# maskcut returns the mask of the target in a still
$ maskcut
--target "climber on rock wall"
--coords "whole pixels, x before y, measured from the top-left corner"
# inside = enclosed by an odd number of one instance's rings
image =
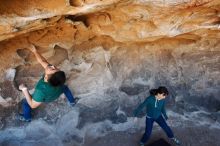
[[[25,97],[26,98],[22,100],[22,109],[23,113],[19,114],[19,120],[29,122],[31,121],[31,113],[32,109],[34,109],[38,107],[43,103],[51,102],[55,100],[63,93],[64,93],[68,100],[71,106],[75,105],[76,101],[71,92],[69,88],[65,85],[64,84],[66,80],[66,78],[65,73],[53,65],[49,64],[45,58],[38,52],[34,45],[29,45],[28,48],[35,56],[38,62],[41,64],[45,71],[43,76],[42,76],[38,82],[35,87],[34,93],[31,95],[28,90],[26,86],[23,84],[19,85],[19,90],[21,90]]]
[[[144,107],[146,107],[146,123],[145,132],[141,140],[140,141],[140,146],[144,146],[144,145],[148,140],[151,134],[154,121],[157,122],[160,127],[165,131],[167,135],[170,139],[172,141],[176,144],[179,145],[180,143],[178,139],[174,137],[174,135],[170,127],[167,125],[166,120],[168,119],[165,108],[165,99],[166,97],[169,93],[166,87],[162,87],[162,86],[157,89],[154,89],[150,90],[150,96],[146,98],[144,102],[142,103],[135,109],[134,114],[135,118],[134,120],[136,123],[137,119],[137,115],[141,112]]]

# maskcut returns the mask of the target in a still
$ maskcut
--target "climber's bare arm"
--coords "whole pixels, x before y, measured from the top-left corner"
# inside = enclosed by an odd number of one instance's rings
[[[32,109],[37,108],[39,105],[40,107],[41,102],[37,102],[34,100],[32,98],[28,91],[29,90],[24,90],[22,91],[25,96],[26,99],[29,105]]]
[[[27,88],[24,84],[21,84],[19,87],[20,91],[21,89],[29,105],[32,109],[37,108],[41,103],[42,102],[37,102],[34,100],[32,98]]]
[[[45,58],[38,52],[34,45],[31,45],[27,48],[32,52],[33,52],[38,62],[42,65],[45,70],[46,68],[49,64]]]

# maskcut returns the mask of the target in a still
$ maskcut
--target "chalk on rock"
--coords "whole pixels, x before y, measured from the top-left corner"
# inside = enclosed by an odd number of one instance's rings
[[[6,70],[6,74],[5,78],[10,81],[13,81],[16,73],[16,69],[13,69],[11,68]]]

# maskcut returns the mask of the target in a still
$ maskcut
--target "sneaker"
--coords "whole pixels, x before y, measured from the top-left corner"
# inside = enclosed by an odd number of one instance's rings
[[[72,107],[77,103],[75,102],[71,103],[68,103],[69,106]]]
[[[180,145],[180,141],[176,138],[171,138],[171,139],[176,145]]]
[[[75,105],[79,100],[81,98],[75,97],[75,99],[73,103],[68,102],[70,103],[67,104],[71,107],[75,106]]]
[[[75,103],[76,103],[81,99],[79,97],[75,97]]]
[[[23,122],[31,122],[31,119],[25,119],[23,114],[19,114],[18,116],[17,114],[17,119]]]

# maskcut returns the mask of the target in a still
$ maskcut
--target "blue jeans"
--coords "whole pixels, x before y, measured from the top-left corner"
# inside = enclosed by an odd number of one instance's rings
[[[152,129],[154,121],[156,121],[159,125],[165,132],[169,138],[173,138],[174,136],[174,135],[172,131],[168,125],[167,124],[165,120],[162,116],[162,115],[159,117],[155,120],[156,119],[146,117],[146,125],[145,132],[141,140],[141,143],[146,143],[150,137],[151,133],[152,133]]]
[[[27,102],[26,98],[25,100],[24,98],[21,103],[22,103],[22,105],[23,115],[26,120],[30,120],[31,118],[31,113],[32,109],[31,108]],[[69,102],[70,103],[74,103],[75,101],[75,99],[69,88],[65,85],[62,86],[63,92],[67,98]]]
[[[22,103],[22,105],[23,115],[26,120],[30,120],[31,118],[31,113],[32,109],[31,108],[27,102],[26,98],[25,100],[24,98],[21,103]]]
[[[72,93],[68,87],[69,86],[64,85],[62,86],[63,92],[67,98],[69,102],[70,103],[74,103],[75,101],[75,99]]]

